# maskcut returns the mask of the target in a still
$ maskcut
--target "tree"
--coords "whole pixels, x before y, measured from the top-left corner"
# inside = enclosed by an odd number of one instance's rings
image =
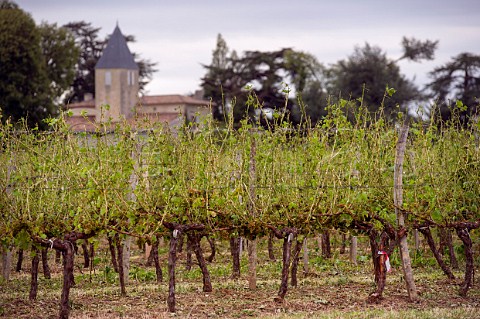
[[[311,124],[314,125],[320,120],[328,113],[326,109],[328,102],[328,97],[324,85],[321,81],[317,80],[308,82],[302,93],[299,96],[298,107],[294,109],[293,116],[296,122],[300,123],[306,120],[310,121]]]
[[[454,115],[455,109],[451,105],[450,101],[458,101],[455,105],[459,107],[456,110],[460,120],[463,125],[468,124],[471,118],[477,114],[479,104],[480,90],[480,55],[476,55],[469,53],[461,53],[442,66],[436,68],[429,74],[433,81],[426,86],[431,92],[431,97],[436,101],[440,111],[440,115],[443,120],[451,119]]]
[[[52,93],[52,98],[61,97],[70,86],[74,78],[74,71],[75,63],[79,54],[79,50],[75,45],[74,39],[71,33],[66,28],[60,27],[60,28],[55,24],[42,23],[39,27],[39,31],[42,39],[41,46],[45,65],[46,65],[47,75],[50,82],[50,86]],[[56,101],[57,106],[61,101]]]
[[[225,40],[223,38],[221,34],[218,34],[216,47],[212,54],[212,60],[210,65],[202,65],[207,69],[207,73],[203,79],[203,85],[204,96],[212,100],[214,106],[212,111],[214,119],[223,120],[227,112],[226,108],[230,102],[231,96],[229,96],[226,101],[224,89],[229,88],[229,80],[226,76],[230,75],[229,69],[231,69],[232,61],[236,60],[236,53],[233,51],[229,57],[230,51]]]
[[[389,118],[393,118],[398,111],[406,111],[409,103],[421,97],[420,93],[416,86],[402,75],[398,66],[395,62],[387,58],[386,54],[378,47],[367,44],[363,47],[356,47],[354,53],[345,60],[341,60],[332,66],[329,71],[328,90],[329,94],[336,97],[341,96],[353,99],[360,99],[362,105],[372,112],[377,110],[383,105],[385,113]],[[396,89],[396,93],[392,96],[385,94],[387,87]]]
[[[30,127],[38,126],[42,129],[46,127],[44,119],[58,114],[58,99],[69,86],[73,76],[73,68],[77,52],[72,37],[63,29],[58,27],[54,24],[50,25],[45,23],[37,27],[30,15],[22,10],[14,3],[4,0],[0,4],[0,105],[3,115],[3,122],[9,118],[15,123],[24,119]]]
[[[438,40],[434,41],[428,40],[422,41],[412,38],[403,37],[402,41],[403,55],[394,62],[397,62],[401,60],[406,59],[416,62],[420,62],[422,60],[433,60],[435,51],[438,45]]]
[[[54,104],[49,100],[48,79],[44,63],[40,44],[41,38],[38,30],[31,16],[20,9],[17,5],[7,1],[2,1],[0,9],[0,106],[3,114],[2,121],[10,118],[15,122],[25,117],[31,127],[54,112]]]
[[[316,75],[319,64],[314,57],[306,53],[293,50],[289,48],[269,52],[253,51],[247,51],[239,58],[235,51],[230,52],[224,39],[219,34],[216,48],[213,52],[211,65],[203,65],[207,70],[207,74],[202,80],[202,86],[206,98],[210,98],[217,106],[217,120],[223,117],[222,107],[233,106],[233,116],[235,121],[239,121],[247,116],[254,119],[256,115],[250,99],[254,97],[258,100],[256,104],[261,106],[265,109],[269,109],[291,113],[295,101],[288,95],[292,92],[300,94]]]
[[[88,93],[95,96],[95,66],[100,58],[105,47],[108,41],[108,37],[104,39],[99,38],[98,33],[101,28],[94,28],[91,24],[83,21],[69,23],[64,26],[72,33],[77,45],[81,51],[76,66],[74,80],[70,91],[65,98],[65,103],[79,102],[84,100],[84,96]],[[156,64],[147,59],[140,59],[138,53],[132,53],[139,67],[139,87],[142,92],[156,70],[154,68]],[[135,38],[131,35],[124,36],[128,42],[135,42]]]
[[[79,22],[74,22],[64,25],[74,36],[76,44],[80,51],[77,63],[76,64],[74,80],[71,87],[70,91],[65,98],[65,103],[83,101],[86,93],[91,93],[94,97],[95,87],[95,75],[94,68],[107,42],[98,38],[98,31],[101,29],[92,27],[90,23],[81,21]]]

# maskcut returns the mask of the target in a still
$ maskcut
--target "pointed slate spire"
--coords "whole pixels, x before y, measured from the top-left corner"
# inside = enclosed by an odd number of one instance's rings
[[[133,56],[130,51],[127,45],[125,38],[121,32],[117,24],[115,28],[113,33],[108,41],[106,48],[104,50],[102,55],[96,64],[95,69],[121,69],[138,70],[138,66],[135,62]]]

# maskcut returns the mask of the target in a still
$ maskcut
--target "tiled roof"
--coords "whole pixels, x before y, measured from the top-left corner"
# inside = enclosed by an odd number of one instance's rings
[[[124,36],[117,25],[113,33],[109,39],[106,47],[104,50],[102,55],[96,64],[95,69],[124,69],[137,70],[138,66],[134,60],[133,56],[130,51],[128,47]]]
[[[183,122],[182,117],[177,113],[166,113],[160,114],[143,114],[137,117],[130,118],[120,122],[113,122],[108,124],[107,131],[113,131],[118,123],[125,123],[138,130],[152,128],[153,125],[158,124],[166,124],[172,127],[181,125]],[[64,118],[74,132],[94,132],[101,127],[100,123],[94,121],[94,118],[86,118],[82,116],[73,116]]]
[[[67,104],[67,108],[71,109],[78,108],[95,108],[95,101],[94,99],[90,99],[92,100],[78,102]]]
[[[177,95],[156,95],[154,96],[143,96],[141,99],[141,105],[147,106],[152,105],[182,105],[186,104],[190,105],[205,106],[211,105],[209,101],[195,98],[189,96]]]

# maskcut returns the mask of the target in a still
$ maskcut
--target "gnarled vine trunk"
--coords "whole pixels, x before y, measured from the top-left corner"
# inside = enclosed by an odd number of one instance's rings
[[[291,270],[291,286],[293,287],[297,287],[298,283],[297,275],[298,273],[298,266],[300,258],[300,253],[302,249],[302,243],[305,241],[299,241],[297,237],[295,240],[295,246],[293,252],[293,256]]]
[[[126,296],[125,277],[124,271],[123,256],[123,245],[121,240],[120,239],[118,234],[116,234],[115,237],[116,246],[118,259],[118,270],[121,293],[122,296]]]
[[[240,276],[240,248],[241,238],[239,237],[230,237],[230,250],[232,258],[232,271],[231,278],[234,279],[238,279]]]
[[[271,227],[276,237],[280,239],[283,238],[283,244],[282,267],[282,271],[280,287],[278,292],[278,296],[273,299],[277,302],[283,302],[288,289],[288,278],[290,270],[291,252],[292,241],[296,238],[297,233],[297,229],[293,228],[285,228],[281,230],[276,229]]]
[[[85,268],[89,268],[90,264],[90,257],[88,249],[88,246],[86,241],[83,241],[82,244],[82,248],[84,260],[84,263],[83,267]]]
[[[175,223],[167,222],[163,222],[163,225],[168,229],[172,231],[172,235],[170,239],[170,243],[168,259],[169,286],[169,290],[167,299],[167,303],[168,311],[172,313],[176,312],[175,289],[175,270],[177,258],[177,247],[182,234],[192,230],[197,230],[199,231],[204,230],[205,226],[201,224],[182,225]]]
[[[42,261],[42,265],[43,269],[44,278],[49,279],[51,279],[51,273],[50,268],[48,262],[48,247],[46,247],[41,250]]]
[[[457,227],[456,230],[458,236],[462,241],[464,245],[465,251],[465,259],[466,263],[465,268],[465,275],[464,280],[460,287],[459,293],[461,297],[466,297],[469,290],[473,283],[474,269],[474,261],[473,256],[472,241],[469,232],[469,228],[465,228]]]
[[[203,292],[212,292],[212,286],[210,277],[206,263],[200,243],[202,236],[203,235],[191,232],[187,234],[190,242],[191,240],[192,247],[197,259],[200,268],[202,272],[203,278]]]
[[[276,260],[273,247],[274,236],[273,232],[271,232],[269,233],[268,242],[268,250],[269,260],[274,261]]]
[[[158,237],[157,239],[152,245],[150,256],[151,254],[155,267],[156,273],[156,277],[157,283],[159,283],[163,281],[163,275],[159,260],[158,250],[159,246],[159,242]]]
[[[378,232],[372,228],[369,232],[369,237],[371,249],[372,259],[374,267],[375,278],[375,282],[377,286],[376,290],[370,294],[367,300],[370,303],[377,303],[383,299],[383,293],[386,283],[386,276],[387,272],[386,265],[386,261],[388,257],[385,253],[385,248],[388,244],[388,237],[387,233],[383,231],[380,235],[380,240],[378,244],[377,242]]]
[[[216,253],[216,247],[214,238],[211,238],[207,236],[208,237],[206,237],[210,247],[211,251],[211,254],[205,259],[210,263],[212,263],[215,257]]]
[[[115,241],[114,237],[110,236],[107,236],[111,258],[112,265],[115,272],[117,273],[119,272],[117,259],[115,249],[115,245],[114,241]]]
[[[454,280],[455,278],[454,274],[452,272],[448,266],[447,266],[443,260],[442,256],[436,248],[436,246],[431,232],[429,227],[419,227],[418,230],[425,238],[437,262],[441,268],[444,273],[449,279]]]
[[[37,248],[32,247],[32,252],[33,258],[32,256],[31,271],[31,282],[29,296],[29,300],[34,301],[32,300],[36,300],[38,287],[38,268],[40,259],[39,257],[39,253]]]
[[[69,301],[70,287],[71,289],[74,266],[74,251],[73,244],[66,240],[63,244],[65,249],[63,252],[64,265],[63,272],[63,284],[60,305],[60,312],[59,319],[68,319],[70,310]]]
[[[20,272],[22,269],[23,259],[24,251],[23,249],[19,249],[18,252],[18,257],[16,267],[16,272]]]

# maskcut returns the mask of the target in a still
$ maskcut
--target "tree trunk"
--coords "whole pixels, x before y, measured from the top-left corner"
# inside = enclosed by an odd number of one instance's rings
[[[31,282],[29,296],[29,300],[34,301],[32,300],[36,300],[38,287],[38,268],[40,259],[39,257],[39,253],[37,248],[32,247],[32,252],[33,258],[32,256],[31,277]]]
[[[297,287],[298,283],[297,275],[298,271],[298,265],[300,258],[300,253],[302,248],[302,244],[297,238],[295,241],[295,246],[293,252],[293,257],[291,271],[291,286],[293,287]]]
[[[116,246],[117,250],[118,261],[118,271],[120,284],[121,292],[121,296],[126,296],[125,278],[124,273],[123,255],[123,246],[118,234],[116,234],[115,237]]]
[[[239,237],[230,237],[230,248],[232,259],[232,272],[231,279],[236,279],[240,278],[240,242],[241,238]]]
[[[273,247],[274,236],[273,232],[271,232],[269,233],[268,242],[268,250],[269,260],[274,261],[276,260]]]
[[[473,284],[474,268],[474,262],[472,245],[472,241],[467,228],[456,228],[457,235],[462,241],[464,245],[465,253],[465,262],[466,260],[464,282],[461,284],[459,292],[460,296],[466,297],[469,289]]]
[[[454,274],[452,273],[450,269],[445,263],[443,260],[442,256],[436,248],[434,240],[429,227],[423,227],[418,229],[423,235],[425,238],[437,262],[441,268],[444,273],[449,279],[454,280],[455,278]]]
[[[402,234],[399,238],[400,254],[402,262],[402,266],[405,280],[410,301],[415,301],[417,298],[417,291],[413,276],[413,271],[411,266],[411,262],[409,252],[405,227],[405,213],[400,209],[403,205],[403,164],[407,138],[409,129],[408,126],[402,126],[397,143],[394,170],[394,199],[395,211],[397,219],[398,232]]]
[[[206,237],[210,247],[211,251],[211,254],[205,259],[210,263],[212,263],[215,257],[216,253],[216,249],[215,240],[213,238],[207,237]]]
[[[49,279],[51,279],[51,273],[50,268],[48,262],[48,247],[46,247],[41,249],[42,262],[44,278]]]
[[[20,272],[22,270],[22,266],[23,260],[24,251],[23,249],[19,249],[18,252],[18,258],[16,266],[16,272]]]
[[[351,236],[350,251],[350,260],[353,264],[357,265],[357,236]]]
[[[188,233],[189,240],[192,244],[192,248],[195,253],[197,259],[203,276],[203,292],[211,292],[212,290],[212,286],[210,277],[206,263],[200,243],[201,239],[201,235],[192,233]]]
[[[332,258],[331,257],[331,248],[329,231],[327,230],[325,230],[322,234],[322,256],[326,259]]]
[[[163,281],[163,277],[162,270],[160,265],[158,252],[159,244],[158,237],[157,239],[153,244],[151,247],[151,253],[148,255],[152,255],[152,257],[155,267],[156,273],[156,277],[157,283],[161,283]]]
[[[177,245],[179,238],[177,238],[181,235],[179,231],[175,229],[170,240],[170,244],[168,260],[169,284],[169,291],[167,301],[168,311],[171,313],[175,313],[176,309],[175,308],[175,270],[177,250]]]
[[[59,319],[68,319],[69,315],[70,308],[69,303],[69,295],[72,282],[73,273],[74,269],[74,250],[73,246],[69,241],[65,241],[64,245],[66,249],[63,253],[63,257],[64,261],[63,262],[64,266],[63,271],[63,284],[61,298]]]
[[[112,236],[107,236],[108,241],[109,245],[109,249],[111,257],[112,265],[115,272],[118,273],[119,271],[116,255],[115,248],[114,238],[110,237]]]

